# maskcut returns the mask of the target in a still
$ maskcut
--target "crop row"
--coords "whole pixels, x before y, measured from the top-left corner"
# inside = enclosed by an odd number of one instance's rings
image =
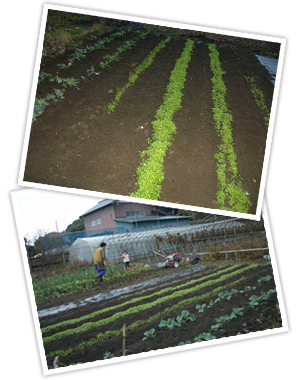
[[[136,329],[141,326],[146,326],[144,325],[150,324],[166,315],[166,316],[172,312],[184,307],[192,303],[198,302],[204,300],[209,297],[213,296],[216,292],[221,291],[228,287],[228,286],[220,286],[212,292],[208,292],[199,296],[196,296],[182,300],[175,304],[170,308],[166,308],[161,312],[157,313],[146,320],[137,320],[132,324],[126,327],[126,331],[132,331]],[[123,333],[123,328],[116,330],[108,330],[104,333],[100,333],[94,338],[90,340],[81,342],[78,346],[73,347],[66,350],[57,350],[48,354],[46,358],[52,358],[56,356],[64,357],[69,355],[75,351],[80,351],[85,348],[89,347],[111,337],[115,336],[119,336]],[[245,280],[245,278],[241,278],[233,282],[229,286],[234,286],[241,282]]]
[[[182,91],[186,78],[186,73],[194,45],[194,41],[188,39],[180,58],[176,62],[175,66],[171,74],[166,94],[160,107],[156,112],[155,119],[152,123],[153,130],[152,141],[148,149],[141,153],[142,162],[137,170],[137,180],[136,185],[138,189],[129,195],[131,196],[156,200],[159,198],[161,191],[161,183],[164,179],[163,168],[163,161],[167,150],[172,144],[172,137],[176,132],[176,126],[172,119],[174,114],[178,111],[181,105]]]
[[[120,59],[120,55],[127,50],[132,49],[140,39],[145,39],[153,31],[149,30],[143,33],[139,33],[138,36],[131,40],[126,41],[119,47],[116,50],[113,54],[105,55],[102,60],[99,64],[100,69],[103,69],[109,66],[111,63]],[[56,103],[64,98],[65,89],[54,89],[54,94],[49,94],[44,98],[35,98],[34,110],[33,113],[32,122],[44,111],[50,100]],[[92,51],[98,49],[104,49],[106,43],[113,41],[116,36],[112,36],[112,38],[107,37],[106,39],[97,42],[93,47],[89,47],[89,49],[78,49],[74,54],[73,52],[72,57],[69,61],[68,65],[64,64],[58,64],[62,69],[66,69],[72,65],[75,59],[79,60],[84,59],[88,50]],[[43,72],[39,73],[39,84],[47,77],[51,82],[64,83],[68,84],[70,86],[76,86],[81,82],[73,78],[61,78],[57,76],[54,77],[50,74]],[[87,70],[87,75],[93,74],[97,75],[101,72],[97,72],[93,66]],[[81,79],[86,79],[82,74]],[[122,35],[119,31],[117,35]]]
[[[217,171],[217,177],[221,188],[217,191],[217,200],[221,209],[247,213],[251,205],[248,194],[242,189],[238,174],[236,153],[234,152],[231,122],[233,118],[227,107],[225,99],[226,91],[226,87],[221,77],[226,73],[222,70],[219,58],[219,54],[214,44],[208,44],[211,69],[213,73],[212,82],[213,86],[212,97],[214,105],[213,112],[213,116],[217,133],[221,137],[222,143],[219,147],[219,152],[215,156],[218,164]]]
[[[231,277],[242,273],[245,271],[250,270],[258,266],[257,264],[253,264],[243,268],[242,268],[228,274],[221,275],[218,279],[207,281],[198,285],[183,290],[179,290],[175,293],[172,293],[166,296],[160,297],[153,301],[139,305],[135,306],[129,308],[124,311],[117,312],[113,315],[107,318],[100,320],[96,322],[88,322],[81,325],[77,327],[72,329],[68,329],[43,338],[44,344],[66,336],[87,331],[93,328],[102,326],[111,322],[115,321],[128,315],[137,313],[143,310],[146,310],[170,300],[175,299],[179,297],[186,296],[190,293],[197,291],[211,285],[217,284],[219,282],[227,279]],[[102,311],[95,312],[100,314]],[[59,324],[63,324],[66,322],[62,322]]]
[[[126,90],[127,89],[133,85],[137,79],[139,74],[140,74],[151,65],[153,61],[155,56],[160,50],[164,48],[166,44],[170,41],[171,37],[169,37],[162,41],[154,48],[140,65],[131,73],[129,75],[128,83],[124,86],[118,89],[113,102],[106,107],[106,110],[108,114],[112,113],[119,102],[120,99],[122,95]]]
[[[65,69],[69,68],[73,64],[75,60],[81,60],[81,59],[86,57],[86,52],[91,52],[97,50],[101,50],[105,49],[105,45],[111,42],[116,38],[121,37],[132,31],[132,28],[126,28],[125,30],[116,32],[112,34],[108,37],[104,38],[101,40],[96,42],[94,45],[88,46],[84,49],[76,49],[74,53],[71,54],[71,56],[68,61],[68,64],[58,64],[58,65],[61,69]],[[101,62],[100,65],[101,67]]]
[[[258,88],[255,80],[253,77],[249,77],[245,76],[245,78],[250,87],[250,89],[255,99],[256,104],[265,115],[264,119],[265,125],[267,128],[269,125],[270,114],[267,106],[266,106],[263,92]]]
[[[180,58],[176,62],[170,77],[163,103],[157,111],[152,126],[152,135],[148,140],[149,147],[141,153],[141,162],[137,170],[137,179],[135,185],[135,190],[127,195],[135,197],[158,200],[161,192],[161,184],[164,179],[163,167],[165,154],[172,144],[173,136],[176,132],[176,126],[172,118],[181,106],[182,91],[184,87],[189,62],[190,62],[194,46],[194,41],[188,39]],[[227,107],[225,98],[226,88],[222,76],[226,73],[222,70],[218,52],[214,44],[207,44],[209,51],[211,70],[213,75],[211,79],[213,87],[212,92],[213,108],[212,112],[216,131],[221,139],[221,143],[215,156],[217,163],[217,168],[216,172],[219,184],[216,196],[220,209],[248,213],[251,205],[248,193],[242,189],[241,183],[242,179],[238,173],[237,158],[234,148],[231,125],[233,118]],[[108,114],[113,112],[124,92],[135,83],[139,75],[151,65],[157,53],[170,41],[170,36],[159,43],[137,67],[133,72],[129,73],[128,83],[117,90],[113,102],[105,107]],[[112,55],[106,55],[99,65],[102,70],[112,62],[119,59],[122,52],[133,47],[140,38],[146,38],[151,31],[140,33],[134,40],[126,41]],[[120,32],[85,49],[78,49],[71,56],[67,64],[58,64],[62,69],[66,69],[72,65],[74,61],[83,59],[89,51],[103,48],[110,41],[118,36]],[[54,89],[54,94],[48,94],[44,99],[36,98],[32,120],[42,113],[49,101],[57,102],[64,98],[66,88],[61,89]],[[267,126],[269,115],[262,93],[257,88],[253,78],[245,77],[260,109],[266,114],[265,120]],[[76,86],[81,82],[73,78],[62,78],[41,72],[39,80],[49,79],[58,83],[63,83],[64,87],[69,86]],[[88,75],[93,74],[97,75],[101,72],[92,66],[87,71]]]
[[[84,316],[80,318],[68,320],[58,323],[54,325],[48,326],[40,330],[44,333],[56,329],[56,328],[66,326],[72,324],[78,323],[86,319],[92,318],[100,314],[104,313],[108,311],[112,311],[130,304],[135,303],[148,298],[157,297],[165,293],[172,291],[178,290],[182,288],[182,284],[175,286],[176,282],[180,282],[180,278],[171,283],[172,287],[163,288],[162,290],[154,292],[147,296],[142,296],[130,299],[129,301],[107,308],[99,310],[90,314]],[[213,274],[204,277],[195,279],[196,280],[191,280],[184,285],[186,286],[192,285],[198,282],[202,282],[217,274]],[[218,275],[223,274],[232,269],[231,267],[218,271]],[[165,285],[161,285],[162,288]]]
[[[239,316],[244,316],[245,305],[241,307],[233,308],[231,313],[223,315],[217,318],[215,318],[216,324],[211,326],[208,332],[204,332],[194,338],[194,342],[200,342],[204,340],[209,340],[216,339],[216,337],[212,335],[212,332],[217,331],[224,328],[224,325],[228,323]],[[239,291],[235,289],[231,289],[231,291],[227,291],[225,298],[223,292],[219,293],[217,298],[208,305],[204,304],[200,305],[196,305],[196,309],[199,313],[203,313],[205,308],[211,307],[222,299],[230,299],[232,295],[240,293],[247,291],[255,290],[256,287],[245,286],[245,289]],[[168,321],[161,321],[158,327],[164,327],[166,326],[170,328],[181,326],[182,321],[185,322],[189,320],[193,322],[197,319],[194,315],[186,311],[182,311],[181,315],[176,318],[169,319]],[[276,289],[271,289],[266,292],[262,292],[261,296],[253,295],[251,296],[246,304],[253,308],[265,302],[272,294],[276,293]],[[181,342],[178,344],[179,346],[187,344],[191,344],[191,341],[187,341],[185,342]]]
[[[68,271],[60,274],[49,276],[46,278],[33,280],[33,289],[35,297],[36,303],[38,303],[43,299],[50,297],[54,297],[53,298],[62,294],[70,293],[82,289],[89,289],[95,284],[96,280],[94,279],[95,269],[91,267],[86,268],[79,268],[75,271]],[[122,265],[118,264],[111,264],[107,267],[106,278],[111,280],[115,278],[124,272]]]
[[[216,287],[213,291],[189,298],[185,298],[172,306],[150,317],[146,320],[138,320],[126,327],[127,331],[132,331],[142,326],[151,325],[156,321],[159,328],[165,328],[169,329],[178,327],[182,324],[188,321],[191,323],[197,319],[195,315],[184,310],[182,310],[178,316],[174,318],[162,319],[164,317],[177,310],[184,309],[188,304],[194,304],[196,312],[203,314],[205,310],[215,305],[221,301],[228,301],[238,294],[252,292],[257,288],[255,287],[244,286],[242,290],[237,290],[233,287],[246,280],[241,276],[239,279],[229,284]],[[243,312],[245,305],[248,305],[252,308],[254,308],[267,300],[273,293],[277,293],[275,289],[270,289],[269,291],[260,293],[262,295],[252,295],[245,304],[233,310],[230,314],[226,314],[215,319],[218,324],[213,324],[209,330],[203,332],[195,338],[195,341],[208,340],[211,333],[220,329],[224,328],[224,324],[228,323],[233,319]],[[64,350],[58,350],[47,355],[48,359],[53,358],[57,356],[61,357],[65,357],[74,352],[83,350],[110,337],[122,335],[122,328],[115,330],[109,330],[99,334],[91,340],[81,342],[77,346]],[[153,337],[154,331],[145,331],[143,340]],[[258,279],[257,284],[271,280],[272,276],[266,276]],[[206,303],[198,304],[199,301],[206,301],[208,298],[210,301]],[[186,342],[178,342],[178,345],[190,343],[190,341]],[[251,269],[248,267],[243,270]],[[215,294],[217,297],[212,299]]]

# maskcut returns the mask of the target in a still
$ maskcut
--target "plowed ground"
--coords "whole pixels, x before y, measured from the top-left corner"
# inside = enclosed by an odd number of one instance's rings
[[[151,66],[142,73],[133,86],[125,91],[114,113],[107,115],[104,108],[114,100],[116,90],[127,83],[129,73],[146,58],[149,53],[165,36],[150,35],[144,40],[140,40],[134,48],[123,53],[120,60],[111,64],[107,69],[99,70],[99,65],[105,55],[112,53],[124,42],[137,36],[134,32],[110,43],[106,49],[89,52],[84,60],[77,61],[67,70],[60,70],[57,63],[67,63],[69,56],[67,55],[42,63],[41,70],[54,76],[74,78],[82,81],[78,87],[67,87],[64,100],[55,104],[51,101],[41,116],[32,124],[23,181],[71,188],[75,188],[126,196],[135,190],[136,171],[141,161],[140,152],[148,147],[147,139],[152,135],[152,123],[157,110],[161,105],[176,60],[180,57],[187,37],[179,35],[174,37],[156,56]],[[222,140],[216,134],[212,113],[212,75],[207,44],[199,38],[195,38],[195,47],[188,67],[181,108],[174,116],[177,132],[174,136],[173,143],[164,160],[164,171],[165,179],[162,184],[161,201],[218,209],[216,195],[218,188],[215,155]],[[227,88],[226,99],[227,105],[233,116],[233,138],[239,173],[242,178],[242,188],[249,193],[252,206],[248,213],[255,214],[260,186],[268,130],[264,124],[264,116],[257,106],[244,76],[254,77],[270,111],[274,89],[267,71],[249,50],[226,43],[218,43],[217,48],[220,54],[221,67],[226,73],[223,78]],[[38,85],[36,96],[43,98],[55,88],[61,88],[59,84],[54,85],[46,79]],[[98,75],[86,76],[91,66],[102,72]]]
[[[257,267],[250,269],[248,264],[241,262],[239,266],[231,264],[221,267],[211,265],[196,273],[181,277],[164,280],[164,276],[171,271],[187,271],[186,266],[183,265],[176,269],[166,269],[158,268],[143,275],[127,275],[114,282],[107,281],[97,284],[93,290],[88,293],[76,293],[39,305],[39,309],[51,307],[60,304],[85,298],[97,292],[104,292],[109,289],[126,286],[131,283],[140,282],[150,277],[161,277],[161,281],[155,286],[147,287],[142,291],[137,291],[109,300],[90,304],[71,310],[40,318],[41,329],[60,322],[85,316],[97,311],[102,311],[98,315],[44,332],[43,339],[70,328],[70,335],[59,338],[44,344],[45,351],[49,368],[53,366],[54,356],[59,356],[60,363],[65,366],[80,362],[85,363],[104,359],[105,352],[109,352],[116,357],[123,355],[123,343],[122,328],[126,324],[126,356],[177,346],[181,342],[192,341],[201,333],[210,331],[212,325],[217,324],[215,319],[230,313],[235,308],[244,306],[244,315],[236,318],[225,324],[220,329],[211,332],[217,339],[281,327],[282,321],[277,309],[277,297],[275,293],[260,305],[253,308],[247,303],[252,295],[257,295],[275,288],[274,279],[264,282],[258,283],[258,278],[273,274],[271,265],[267,265],[263,262],[259,262]],[[180,327],[159,327],[160,321],[179,316],[182,310],[186,310],[196,315],[196,320],[183,323]],[[233,295],[230,300],[221,300],[206,308],[203,313],[198,313],[195,306],[204,303],[208,306],[210,300],[215,300],[219,292],[232,289],[245,290]],[[143,341],[145,331],[155,328],[154,336]],[[91,323],[90,328],[81,332],[75,332],[76,327],[84,327],[86,323]],[[154,301],[151,307],[138,311],[137,306],[144,306]],[[114,321],[104,323],[106,319],[115,316],[120,316]],[[170,295],[174,297],[163,302],[161,298]],[[226,279],[220,280],[223,274],[233,274]],[[238,274],[232,273],[241,268],[247,269]],[[199,284],[206,284],[196,290],[191,289]],[[183,295],[178,292],[190,289],[189,293]],[[246,290],[246,286],[256,287],[255,290]],[[215,283],[204,283],[215,279]],[[163,290],[168,290],[160,294],[154,294]],[[226,268],[226,272],[220,273],[220,271]],[[65,353],[71,348],[72,352]],[[196,281],[189,285],[192,280]],[[57,351],[61,349],[64,353]]]

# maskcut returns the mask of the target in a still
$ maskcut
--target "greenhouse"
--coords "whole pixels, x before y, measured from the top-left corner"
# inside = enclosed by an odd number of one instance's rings
[[[121,256],[124,250],[128,252],[134,261],[147,260],[150,264],[162,261],[162,254],[166,255],[177,252],[181,254],[187,261],[193,255],[200,255],[210,253],[218,254],[222,253],[225,258],[228,258],[228,254],[233,250],[237,259],[237,252],[243,248],[247,250],[267,250],[267,242],[263,222],[246,221],[242,219],[234,218],[227,218],[227,219],[212,221],[201,221],[197,223],[179,227],[166,227],[158,229],[151,229],[138,232],[134,232],[87,238],[79,238],[70,246],[70,262],[81,261],[93,262],[94,251],[99,247],[102,242],[107,243],[105,251],[108,263],[117,263],[121,262]]]

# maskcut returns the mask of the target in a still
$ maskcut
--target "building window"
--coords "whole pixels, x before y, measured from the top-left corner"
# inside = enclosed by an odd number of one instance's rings
[[[100,225],[102,222],[101,218],[97,218],[99,219],[93,220],[91,222],[90,221],[91,227],[95,227],[96,225]]]
[[[126,217],[134,217],[135,215],[134,211],[126,211]]]
[[[131,217],[141,217],[145,216],[145,211],[126,211],[126,217],[130,218]]]

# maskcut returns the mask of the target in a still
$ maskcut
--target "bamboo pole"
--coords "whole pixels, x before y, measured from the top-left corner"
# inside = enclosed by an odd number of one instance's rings
[[[125,350],[126,344],[126,324],[124,324],[123,327],[123,356],[126,356],[126,348]]]

